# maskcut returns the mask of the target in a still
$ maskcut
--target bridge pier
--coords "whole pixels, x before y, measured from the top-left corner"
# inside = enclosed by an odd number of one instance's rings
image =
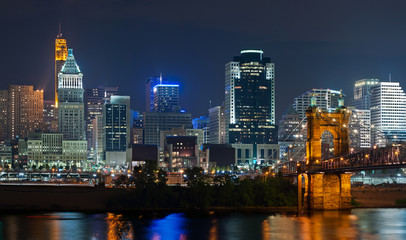
[[[350,179],[352,174],[348,173],[307,173],[309,174],[302,174],[305,175],[305,185],[304,204],[306,209],[311,210],[340,210],[351,209],[351,184]]]

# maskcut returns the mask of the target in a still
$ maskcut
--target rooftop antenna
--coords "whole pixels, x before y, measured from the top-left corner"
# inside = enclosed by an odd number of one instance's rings
[[[389,73],[389,82],[391,82],[391,73]]]
[[[61,22],[59,22],[59,31],[57,36],[58,38],[62,37],[61,28]]]
[[[162,84],[162,73],[160,73],[160,84]]]
[[[209,100],[209,108],[212,108],[212,102],[213,101]]]

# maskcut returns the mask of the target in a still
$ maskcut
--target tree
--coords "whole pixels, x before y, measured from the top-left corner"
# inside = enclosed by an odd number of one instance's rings
[[[129,179],[127,175],[120,175],[114,180],[114,184],[117,186],[125,185],[123,186],[127,187],[129,183]]]
[[[47,170],[47,172],[50,168],[51,167],[47,164],[44,165],[45,170]]]
[[[185,181],[189,187],[200,185],[205,185],[209,184],[211,179],[210,178],[207,174],[204,174],[203,169],[204,168],[198,167],[192,167],[194,168],[186,169],[185,172],[185,176],[186,174]]]
[[[134,167],[134,172],[133,170],[135,180],[135,184],[137,188],[142,188],[154,186],[158,184],[159,183],[165,183],[166,185],[167,178],[166,171],[164,174],[164,171],[158,169],[157,162],[151,160],[146,162],[144,165]]]

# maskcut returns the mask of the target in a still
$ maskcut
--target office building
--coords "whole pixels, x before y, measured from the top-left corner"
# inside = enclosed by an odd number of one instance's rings
[[[277,143],[277,129],[275,125],[275,90],[274,65],[269,58],[263,56],[263,50],[242,50],[240,56],[234,57],[233,61],[226,64],[225,69],[225,112],[226,140],[230,143],[255,144]]]
[[[65,139],[76,140],[85,140],[85,122],[84,115],[85,117],[84,101],[83,97],[84,93],[83,84],[83,75],[77,63],[73,54],[73,50],[69,49],[67,58],[58,75],[59,80],[58,85],[58,99],[59,103],[58,110],[58,128],[59,132],[64,134]]]
[[[98,116],[102,116],[104,103],[109,103],[111,95],[118,95],[118,87],[102,87],[96,88],[86,89],[84,93],[85,108],[86,130],[86,140],[88,141],[88,145],[89,157],[93,158],[95,150],[95,139],[92,137],[98,134],[93,132],[101,129],[95,129],[98,127],[93,124],[98,122],[94,121]]]
[[[87,142],[83,140],[72,140],[64,139],[63,134],[59,133],[31,133],[26,140],[22,140],[19,142],[26,142],[27,147],[26,150],[20,149],[21,154],[26,154],[29,165],[38,167],[47,165],[51,168],[63,168],[67,166],[70,168],[82,168],[87,167]]]
[[[294,100],[293,106],[295,110],[299,113],[301,119],[302,119],[306,116],[305,112],[310,105],[311,104],[311,100],[313,96],[316,98],[316,103],[319,108],[324,109],[331,110],[337,107],[338,107],[338,101],[340,97],[341,93],[344,100],[346,99],[346,96],[339,91],[335,90],[327,89],[312,89],[297,97]]]
[[[250,168],[255,165],[260,165],[264,166],[269,165],[276,163],[279,159],[279,148],[278,144],[241,144],[237,143],[235,144],[231,144],[235,150],[235,154],[236,158],[235,161],[235,165],[242,166],[245,168]]]
[[[165,162],[169,171],[174,171],[183,170],[187,168],[197,167],[201,167],[199,160],[199,149],[197,145],[197,138],[194,136],[166,136],[164,150],[165,148]]]
[[[306,148],[305,150],[306,142],[306,133],[307,129],[305,120],[300,118],[300,114],[292,107],[294,106],[289,106],[287,110],[283,114],[278,126],[279,151],[280,155],[280,159],[285,161],[288,160],[298,160],[302,161],[306,153]]]
[[[179,105],[179,85],[177,84],[158,84],[153,87],[154,105],[154,106],[153,110],[157,112],[171,112],[180,110]]]
[[[57,108],[56,110],[55,102],[52,100],[47,100],[45,101],[44,102],[43,116],[44,126],[44,130],[47,132],[55,132],[58,130],[57,123]]]
[[[103,110],[103,142],[104,140],[103,148],[105,152],[105,156],[106,164],[116,166],[118,165],[123,166],[127,166],[127,151],[129,144],[129,135],[130,133],[128,124],[129,110],[128,106],[125,102],[130,98],[127,96],[118,96],[122,98],[115,100],[111,99],[111,103],[104,105]],[[120,103],[120,99],[125,101]]]
[[[193,119],[192,121],[193,129],[202,129],[203,133],[203,143],[207,144],[208,142],[209,144],[209,138],[210,140],[209,133],[209,128],[208,126],[209,122],[209,118],[205,116],[201,116],[201,117]]]
[[[160,131],[160,145],[158,146],[164,146],[164,143],[166,136],[195,136],[196,138],[196,143],[198,147],[201,147],[203,145],[204,141],[204,134],[203,129],[185,129],[183,125],[182,127],[176,128],[174,128],[170,130],[164,131]]]
[[[169,84],[169,80],[168,82],[167,78],[163,78],[161,74],[159,77],[152,77],[147,80],[145,84],[146,92],[145,90],[146,96],[145,101],[146,105],[145,106],[145,111],[148,112],[153,111],[154,109],[154,87],[159,84]]]
[[[143,119],[143,114],[141,114],[137,111],[132,111],[132,118],[131,137],[131,143],[134,144],[143,144],[144,142],[144,138]]]
[[[58,83],[59,73],[66,60],[68,56],[68,52],[67,43],[66,39],[62,38],[62,34],[60,28],[56,39],[55,40],[55,79],[54,77],[55,83],[55,107],[58,108]]]
[[[353,112],[350,119],[349,127],[348,125],[349,132],[350,148],[352,152],[361,151],[359,150],[367,149],[371,148],[371,119],[370,110],[362,110],[356,109],[353,107],[348,108]]]
[[[144,117],[144,144],[151,144],[160,145],[160,131],[167,131],[176,128],[184,127],[186,129],[191,129],[192,125],[191,114],[179,112],[145,112]]]
[[[370,104],[371,88],[378,85],[380,81],[379,79],[360,79],[362,80],[357,80],[354,85],[354,93],[353,100],[351,104],[351,106],[355,107],[356,109],[363,110],[370,110]]]
[[[8,134],[8,111],[9,105],[8,94],[8,90],[0,90],[0,139],[4,140],[8,138],[7,136]]]
[[[406,141],[406,95],[398,82],[381,82],[371,88],[370,105],[371,103],[371,126],[374,139],[373,140],[375,145],[381,146],[385,146],[386,144],[385,138],[390,142],[401,142]]]
[[[25,85],[9,85],[8,92],[8,122],[7,126],[8,130],[8,138],[12,139],[19,138],[24,138],[28,136],[28,134],[37,130],[41,129],[43,121],[43,111],[44,107],[43,96],[43,90],[34,90],[33,86]]]
[[[226,137],[226,127],[225,122],[226,124],[225,115],[225,110],[224,105],[220,105],[222,106],[217,106],[209,109],[209,121],[208,125],[209,129],[209,140],[210,144],[224,144],[227,142]]]

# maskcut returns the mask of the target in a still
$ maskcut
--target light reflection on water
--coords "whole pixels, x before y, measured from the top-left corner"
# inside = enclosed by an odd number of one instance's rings
[[[232,239],[321,239],[406,239],[406,209],[356,209],[349,213],[332,211],[328,212],[317,212],[305,216],[253,214],[249,215],[241,214],[233,214],[221,216],[197,217],[188,217],[183,214],[170,214],[162,218],[153,219],[139,216],[108,213],[106,214],[62,213],[24,214],[8,214],[0,215],[0,240],[17,239],[65,240],[78,239],[108,239],[112,240],[125,239],[151,239],[155,240],[190,239],[207,239],[211,240]]]

